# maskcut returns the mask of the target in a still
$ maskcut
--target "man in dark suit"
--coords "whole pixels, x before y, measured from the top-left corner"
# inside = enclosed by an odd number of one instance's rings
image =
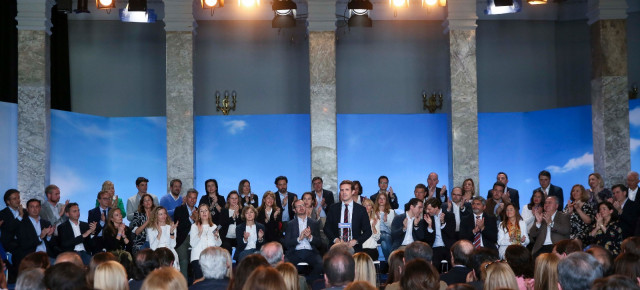
[[[626,179],[626,184],[627,188],[628,198],[636,204],[636,206],[640,207],[640,199],[637,195],[638,191],[638,185],[640,182],[639,176],[638,172],[632,171],[631,171],[627,174]]]
[[[47,253],[49,257],[56,257],[51,244],[49,243],[54,232],[54,228],[49,221],[40,218],[41,202],[37,199],[30,199],[27,203],[27,210],[28,216],[24,217],[20,223],[17,233],[17,240],[18,246],[13,256],[13,263],[16,265],[20,265],[21,260],[30,253],[39,252],[43,252]]]
[[[466,266],[469,262],[474,249],[472,243],[466,240],[460,240],[451,245],[451,263],[452,267],[448,272],[440,275],[440,280],[450,285],[458,283],[466,283],[467,274],[472,270]]]
[[[188,278],[188,274],[187,270],[190,262],[190,256],[189,248],[190,244],[189,233],[192,224],[194,223],[198,216],[198,209],[195,205],[197,201],[198,195],[198,191],[192,188],[187,191],[187,193],[184,198],[185,203],[175,208],[174,214],[175,220],[174,222],[178,223],[175,249],[178,256],[180,267],[180,271],[187,280]]]
[[[322,216],[326,217],[326,212],[328,207],[332,205],[335,202],[334,197],[334,193],[331,191],[323,189],[323,181],[321,177],[316,176],[312,180],[312,184],[313,192],[316,196],[317,208],[317,212]]]
[[[382,194],[382,193],[386,194],[388,199],[387,199],[392,209],[394,209],[394,210],[399,208],[397,197],[394,193],[392,188],[387,185],[389,185],[389,181],[388,177],[384,176],[379,176],[378,181],[379,191],[374,194],[371,196],[371,200],[375,202],[377,199],[378,194]]]
[[[529,237],[536,240],[532,249],[532,255],[534,259],[540,254],[552,252],[554,244],[565,239],[569,239],[571,228],[569,216],[558,210],[558,198],[555,196],[548,196],[545,201],[543,213],[534,213],[535,217],[535,225],[533,225],[529,231]]]
[[[18,246],[17,242],[15,238],[17,231],[21,221],[25,216],[25,211],[21,205],[20,192],[15,189],[8,189],[4,195],[4,199],[6,206],[3,210],[0,211],[0,220],[3,222],[0,225],[0,231],[1,233],[0,240],[5,251],[8,252],[14,253]],[[18,265],[6,263],[7,268],[9,272],[9,283],[15,283],[18,273]]]
[[[405,206],[406,212],[395,216],[392,222],[391,232],[392,240],[392,250],[395,250],[402,246],[407,246],[415,241],[426,241],[426,229],[427,225],[423,218],[423,202],[417,198],[412,198]]]
[[[88,223],[79,221],[80,213],[78,203],[70,203],[65,206],[65,212],[69,219],[58,226],[58,235],[60,239],[60,249],[64,252],[76,252],[82,259],[84,265],[89,265],[91,258],[93,246],[91,236],[95,230],[97,225],[97,222]]]
[[[473,198],[472,205],[473,214],[467,216],[462,218],[460,226],[459,237],[461,239],[465,239],[471,242],[475,248],[483,247],[495,250],[497,250],[496,244],[497,240],[497,222],[495,216],[485,214],[484,211],[486,207],[486,202],[484,198],[479,196]]]
[[[501,213],[504,208],[506,201],[503,199],[504,195],[504,191],[505,185],[499,181],[494,183],[492,191],[492,196],[486,200],[486,204],[485,213],[495,216],[499,219]]]
[[[519,198],[519,193],[517,189],[511,188],[506,185],[509,183],[507,174],[503,172],[499,172],[497,176],[497,182],[500,182],[506,186],[503,190],[502,199],[504,203],[509,203],[513,204],[518,211],[520,209]],[[487,201],[493,197],[493,189],[489,189],[487,196]]]
[[[99,204],[100,205],[88,211],[88,223],[90,224],[94,222],[96,223],[96,228],[94,234],[94,252],[100,252],[104,247],[102,239],[102,232],[106,224],[107,218],[112,205],[112,200],[106,191],[100,191],[97,196]]]
[[[538,176],[540,188],[546,196],[553,196],[557,197],[558,203],[558,210],[562,210],[562,207],[564,204],[563,190],[559,187],[551,184],[550,182],[551,178],[551,174],[546,170],[542,170]]]
[[[454,187],[451,194],[451,198],[448,202],[443,204],[442,210],[446,213],[453,213],[455,221],[455,225],[456,241],[458,238],[460,228],[460,224],[463,217],[470,215],[472,212],[471,205],[471,201],[463,200],[463,195],[461,187]]]
[[[329,209],[324,228],[324,232],[331,244],[337,243],[341,241],[346,242],[357,252],[362,251],[362,245],[372,234],[372,232],[368,216],[364,207],[352,201],[353,187],[353,183],[348,180],[343,180],[340,185],[340,194],[341,202],[333,204]]]
[[[622,184],[617,184],[612,187],[613,199],[614,199],[613,204],[614,207],[617,211],[619,216],[620,226],[622,230],[622,239],[624,240],[628,237],[633,236],[638,218],[638,209],[637,205],[628,198],[628,190],[626,186]]]
[[[314,280],[319,279],[322,272],[322,259],[319,252],[321,245],[319,223],[307,217],[303,200],[297,200],[294,204],[296,211],[296,217],[287,223],[283,242],[286,253],[285,256],[288,261],[295,265],[301,262],[307,263],[311,269],[311,273],[307,277],[307,281],[310,285]]]
[[[294,218],[295,212],[293,206],[293,202],[297,199],[297,195],[293,193],[287,191],[288,181],[287,177],[283,176],[278,176],[275,180],[275,184],[277,187],[276,198],[276,202],[277,206],[283,209],[282,214],[282,221],[286,222]]]
[[[432,246],[433,254],[432,263],[439,272],[442,272],[441,261],[450,261],[450,248],[456,240],[455,231],[455,216],[451,213],[446,213],[441,210],[441,200],[434,198],[428,198],[425,206],[427,214],[425,217],[425,221],[427,225],[426,242]]]
[[[438,174],[434,173],[436,172],[432,172],[428,175],[427,184],[427,198],[432,197],[434,197],[438,199],[443,203],[448,201],[447,190],[445,185],[442,186],[442,188],[438,188],[437,185],[439,183],[439,179]]]

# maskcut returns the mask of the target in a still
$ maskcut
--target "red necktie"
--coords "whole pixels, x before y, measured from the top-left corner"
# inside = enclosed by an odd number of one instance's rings
[[[480,248],[481,246],[481,242],[482,236],[481,232],[477,232],[474,237],[474,239],[473,244],[474,248]],[[480,216],[476,216],[476,223],[480,218]]]
[[[349,240],[349,229],[347,228],[343,228],[342,238],[344,242]],[[349,215],[348,204],[345,204],[344,219],[344,223],[348,223],[349,221]]]

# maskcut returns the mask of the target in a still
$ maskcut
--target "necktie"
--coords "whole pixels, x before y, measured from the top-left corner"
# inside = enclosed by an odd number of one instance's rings
[[[107,215],[106,210],[103,210],[103,214],[105,217],[106,219],[107,217]]]
[[[349,215],[348,204],[345,204],[344,219],[344,223],[348,223],[349,221]],[[348,241],[349,239],[349,229],[345,228],[343,230],[342,237],[343,241]]]
[[[478,231],[474,236],[474,240],[473,242],[474,248],[479,248],[481,247],[481,243],[482,235],[480,231]],[[481,216],[476,216],[476,225],[478,220],[479,222],[480,217]]]

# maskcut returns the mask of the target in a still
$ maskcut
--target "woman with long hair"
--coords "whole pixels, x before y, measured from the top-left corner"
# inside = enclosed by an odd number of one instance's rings
[[[249,205],[251,205],[255,207],[253,208],[258,208],[258,196],[251,191],[251,187],[250,182],[246,179],[244,179],[239,182],[238,189],[238,191],[240,198],[241,203],[243,207]]]
[[[108,212],[108,221],[103,232],[103,240],[105,249],[110,252],[125,251],[130,253],[133,245],[131,230],[123,222],[123,215],[119,208],[114,208]],[[120,254],[114,253],[117,257]]]
[[[564,209],[564,213],[570,215],[571,230],[570,239],[578,239],[584,242],[591,229],[591,225],[594,219],[595,213],[593,206],[589,201],[590,197],[589,194],[582,185],[577,184],[572,187],[570,197]]]
[[[391,253],[389,257],[388,262],[389,271],[387,277],[386,286],[396,282],[399,282],[403,272],[404,272],[404,250],[396,250]]]
[[[281,214],[282,210],[276,204],[275,199],[276,199],[275,195],[272,191],[268,191],[263,194],[262,205],[258,209],[257,222],[262,224],[266,227],[265,234],[265,243],[275,241],[279,242],[282,238],[282,218]]]
[[[498,227],[498,238],[497,242],[499,247],[499,257],[503,259],[507,247],[511,245],[518,245],[527,246],[530,242],[525,222],[520,215],[513,204],[509,203],[504,206],[505,209],[500,214],[501,221]]]
[[[392,223],[395,216],[395,211],[391,209],[391,206],[388,200],[388,196],[385,194],[378,194],[376,199],[374,203],[374,212],[378,215],[380,231],[380,236],[379,240],[381,245],[381,249],[386,261],[388,259],[392,249],[391,228]]]
[[[96,267],[94,275],[94,281],[93,285],[94,289],[103,289],[124,290],[128,290],[129,286],[127,277],[127,273],[124,267],[119,263],[115,261],[108,261],[101,264]]]
[[[462,187],[463,195],[463,200],[470,201],[476,196],[475,191],[475,185],[473,179],[469,178],[468,178],[463,181]]]
[[[320,219],[320,214],[317,210],[317,203],[315,195],[310,192],[304,192],[301,198],[305,207],[307,217],[317,221],[321,220]],[[322,228],[324,224],[321,224],[321,228]]]
[[[166,209],[162,206],[157,206],[153,213],[146,230],[148,239],[150,244],[150,249],[155,250],[162,247],[170,250],[175,257],[173,265],[176,269],[179,269],[179,260],[177,252],[175,250],[176,242],[176,238],[175,236],[178,223],[173,223]]]
[[[236,227],[243,221],[240,217],[242,210],[242,206],[240,202],[240,198],[237,191],[233,190],[227,196],[227,202],[222,210],[220,214],[220,223],[221,227],[220,231],[220,235],[222,238],[222,247],[226,249],[232,255],[232,248],[236,246]]]
[[[257,222],[256,221],[257,211],[251,204],[244,207],[241,215],[244,222],[236,227],[236,251],[233,258],[237,261],[241,261],[245,257],[251,254],[257,253],[265,242],[264,238],[265,232],[265,226]]]
[[[519,289],[527,289],[527,286],[532,286],[534,282],[533,277],[533,264],[532,257],[529,251],[524,246],[520,245],[511,245],[507,247],[504,256],[505,260],[509,265],[515,274]]]
[[[620,246],[622,242],[622,231],[618,221],[618,214],[613,205],[607,201],[598,203],[598,213],[596,216],[596,222],[592,230],[589,235],[592,237],[592,242],[605,248],[615,257],[620,253]]]
[[[205,181],[205,188],[206,194],[202,196],[199,202],[199,205],[203,204],[207,204],[210,209],[212,221],[216,224],[220,224],[220,214],[225,205],[225,200],[224,196],[220,195],[218,191],[218,183],[216,179],[209,179]]]
[[[558,264],[560,262],[560,258],[556,254],[552,253],[543,253],[537,257],[535,261],[534,278],[534,289],[557,290],[559,289]]]
[[[519,289],[515,274],[507,263],[501,262],[496,262],[488,264],[486,271],[486,276],[484,281],[484,285],[483,289],[487,290],[504,289]]]
[[[274,268],[282,275],[286,287],[283,290],[300,290],[300,286],[298,273],[297,269],[293,264],[288,262],[280,263]]]
[[[367,281],[373,285],[377,285],[376,270],[371,257],[365,252],[361,252],[353,255],[353,257],[355,264],[355,272],[354,281]]]
[[[521,215],[526,224],[527,233],[531,228],[535,221],[535,217],[534,212],[542,212],[543,207],[546,196],[541,189],[535,189],[532,195],[529,203],[523,207],[522,206],[522,211]]]
[[[218,227],[213,222],[211,218],[209,206],[205,204],[201,204],[198,208],[198,215],[195,222],[191,225],[190,234],[189,232],[191,251],[191,263],[194,281],[203,277],[202,271],[200,267],[199,260],[200,255],[203,250],[209,247],[220,246],[222,242],[219,235]]]
[[[603,201],[605,201],[613,196],[612,191],[604,187],[604,181],[600,173],[591,173],[588,177],[588,182],[590,189],[588,190],[589,198],[589,202],[594,206]]]
[[[145,248],[145,244],[147,240],[146,229],[148,225],[149,221],[149,217],[153,214],[153,210],[155,209],[155,204],[153,203],[153,199],[151,195],[146,193],[140,198],[140,202],[137,210],[134,214],[133,219],[130,225],[134,234],[133,243],[132,254],[134,255],[141,249]]]
[[[378,260],[378,256],[379,256],[377,247],[378,241],[380,238],[380,225],[381,223],[376,212],[375,212],[373,203],[370,199],[366,199],[362,202],[367,212],[371,226],[372,234],[369,239],[368,239],[362,244],[362,248],[363,252],[368,254],[373,260]]]

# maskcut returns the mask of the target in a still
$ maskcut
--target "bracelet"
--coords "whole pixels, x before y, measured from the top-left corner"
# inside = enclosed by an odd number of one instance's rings
[[[170,233],[170,236],[174,236],[176,234],[174,233]]]
[[[117,235],[117,237],[121,237],[122,236],[119,232]]]

